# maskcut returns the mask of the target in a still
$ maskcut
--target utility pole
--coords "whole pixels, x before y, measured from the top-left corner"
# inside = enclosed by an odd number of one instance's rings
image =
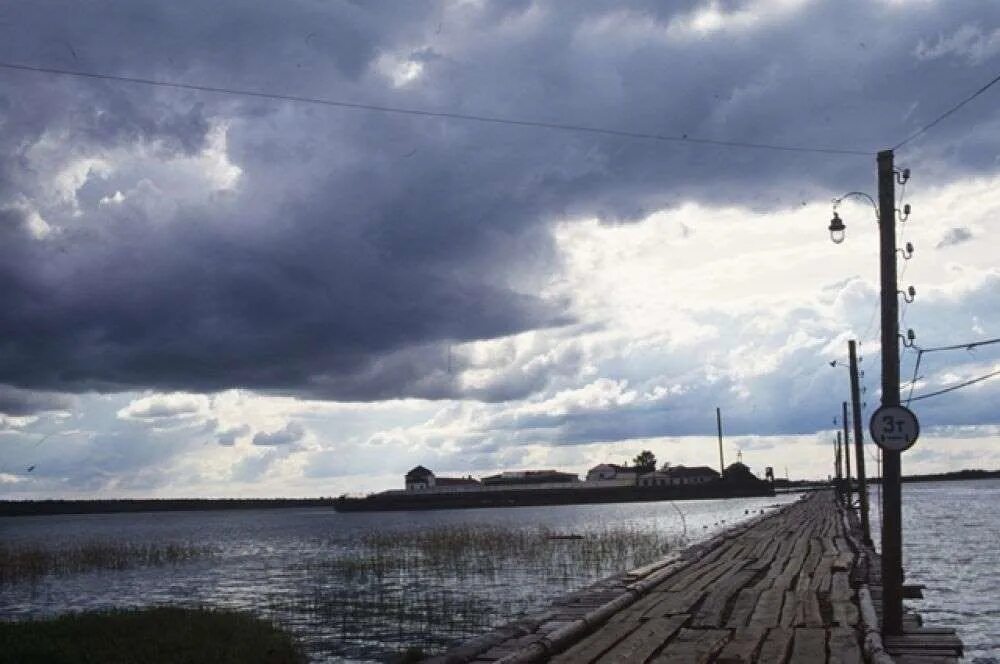
[[[896,217],[894,155],[893,150],[884,150],[877,154],[878,176],[878,197],[880,248],[881,306],[882,406],[899,406],[899,348],[895,221]],[[882,572],[883,594],[883,634],[894,635],[902,634],[902,580],[901,485],[901,452],[886,449],[884,453],[883,482]]]
[[[720,476],[724,478],[725,470],[723,451],[723,440],[721,420],[721,410],[718,406],[716,409],[719,452],[720,460]]]
[[[856,463],[860,509],[860,517],[864,541],[867,545],[871,543],[868,496],[866,480],[865,461],[863,442],[859,379],[856,346],[855,340],[851,339],[848,343],[854,435],[856,450]]]
[[[844,452],[846,483],[846,505],[849,510],[852,506],[853,500],[852,496],[851,475],[850,450],[850,442],[847,413],[848,409],[848,405],[845,400],[842,404],[842,422],[843,430]]]
[[[836,431],[835,456],[837,487],[837,493],[838,497],[843,503],[842,460],[841,433]]]

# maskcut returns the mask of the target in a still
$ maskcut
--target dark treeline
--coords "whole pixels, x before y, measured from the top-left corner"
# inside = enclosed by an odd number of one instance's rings
[[[989,470],[968,469],[964,470],[944,473],[909,475],[902,476],[902,482],[952,481],[1000,478],[1000,470]],[[880,477],[869,478],[870,483],[880,483]]]
[[[69,514],[201,510],[227,510],[305,507],[332,507],[333,498],[287,499],[277,499],[131,499],[83,500],[46,500],[0,501],[0,516],[15,516]]]

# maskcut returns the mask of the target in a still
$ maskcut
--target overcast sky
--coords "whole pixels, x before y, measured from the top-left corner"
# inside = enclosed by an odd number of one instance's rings
[[[498,470],[555,467],[576,471],[651,449],[662,462],[715,465],[715,406],[723,409],[727,455],[798,477],[830,473],[833,420],[847,394],[846,341],[862,340],[866,417],[878,405],[877,229],[870,204],[844,202],[847,241],[834,246],[826,230],[833,198],[853,189],[874,194],[874,152],[894,145],[1000,73],[1000,5],[982,2],[761,0],[704,2],[253,2],[16,0],[0,6],[0,62],[366,104],[716,140],[861,151],[862,155],[736,148],[382,112],[0,68],[0,497],[332,495],[400,486],[404,472],[418,462],[440,473],[481,475]],[[917,249],[901,267],[900,287],[915,285],[918,298],[901,313],[924,347],[1000,337],[1000,85],[898,151],[896,163],[914,173],[902,196],[914,211],[898,232]],[[1000,466],[1000,378],[915,404],[923,437],[904,457],[904,473]],[[1000,369],[1000,345],[923,357],[914,396]],[[904,382],[911,377],[915,355],[903,356]]]

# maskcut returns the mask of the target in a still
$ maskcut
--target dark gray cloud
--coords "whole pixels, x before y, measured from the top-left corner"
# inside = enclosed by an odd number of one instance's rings
[[[956,245],[974,238],[972,231],[966,227],[956,227],[948,230],[935,247],[939,249],[950,246]]]
[[[74,402],[72,398],[62,394],[19,389],[4,385],[0,385],[0,414],[12,416],[24,416],[46,411],[64,410],[70,408]]]
[[[4,127],[0,147],[0,382],[25,388],[69,391],[147,388],[205,391],[235,387],[360,401],[406,395],[445,397],[463,393],[437,359],[452,340],[484,339],[569,322],[564,302],[538,298],[539,285],[559,267],[549,229],[554,220],[594,215],[614,224],[692,199],[772,210],[870,185],[871,161],[862,158],[745,151],[342,110],[3,70],[0,106]],[[488,3],[486,7],[388,3],[197,4],[117,1],[91,7],[59,2],[23,3],[3,11],[0,60],[387,104],[744,141],[876,149],[890,144],[993,75],[996,58],[933,47],[965,25],[996,25],[1000,8],[971,1],[900,8],[864,2],[819,3],[761,20],[744,32],[695,34],[682,27],[697,3],[637,3],[628,10],[604,3]],[[995,165],[996,137],[969,129],[992,115],[990,103],[972,105],[909,152],[931,175],[946,179]],[[196,157],[211,146],[213,130],[228,126],[228,159],[243,171],[233,191],[207,191],[157,171],[153,163]],[[67,167],[97,156],[112,165],[108,174],[94,168],[71,186],[76,202],[58,202],[53,183]],[[470,397],[514,399],[540,387],[534,377]],[[408,60],[424,67],[413,83],[396,88],[386,68]],[[119,191],[128,193],[118,209],[99,202]],[[53,229],[40,241],[36,213]],[[734,2],[723,9],[757,11],[751,3]]]

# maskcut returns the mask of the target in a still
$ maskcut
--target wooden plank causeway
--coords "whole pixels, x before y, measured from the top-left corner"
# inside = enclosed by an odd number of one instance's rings
[[[551,609],[546,621],[529,633],[509,638],[481,653],[476,661],[552,662],[562,664],[622,664],[660,662],[713,662],[733,664],[861,664],[865,640],[860,621],[858,583],[865,583],[879,607],[880,583],[870,549],[854,549],[859,539],[855,524],[845,517],[832,492],[820,490],[775,513],[684,551],[674,563],[649,565],[608,580],[604,585],[581,591]],[[913,616],[904,635],[885,638],[885,648],[901,662],[952,661],[961,654],[961,643],[952,631],[921,628]],[[609,601],[621,602],[627,585],[644,579],[646,585],[611,615],[603,614],[597,626],[589,618],[579,640],[553,645],[549,639],[587,615],[592,615]],[[564,651],[545,658],[553,649]]]

